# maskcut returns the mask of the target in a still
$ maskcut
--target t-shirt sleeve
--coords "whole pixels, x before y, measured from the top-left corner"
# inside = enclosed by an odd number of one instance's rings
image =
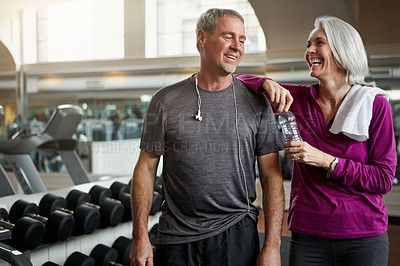
[[[265,98],[264,108],[262,109],[260,122],[257,135],[256,133],[256,146],[255,155],[259,156],[271,153],[276,152],[282,149],[283,141],[280,133],[277,126],[274,113],[269,102]],[[266,97],[261,95],[260,95],[260,97]]]
[[[163,106],[160,102],[156,95],[154,95],[151,100],[145,116],[140,145],[140,149],[156,155],[164,155],[166,150],[165,139],[165,135],[166,117],[166,113]]]

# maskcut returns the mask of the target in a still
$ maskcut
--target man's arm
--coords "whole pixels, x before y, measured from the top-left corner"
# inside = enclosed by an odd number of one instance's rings
[[[258,157],[258,164],[260,180],[262,188],[262,201],[265,220],[265,238],[264,243],[257,260],[257,265],[281,265],[280,251],[284,206],[284,199],[283,180],[280,166],[278,153],[272,153]]]
[[[148,231],[147,229],[149,212],[151,207],[154,190],[154,184],[160,156],[141,150],[138,161],[135,167],[131,183],[131,194],[132,216],[132,221],[133,225],[132,234],[133,243],[130,255],[131,261],[131,265],[142,265],[153,266],[153,250],[148,237]]]

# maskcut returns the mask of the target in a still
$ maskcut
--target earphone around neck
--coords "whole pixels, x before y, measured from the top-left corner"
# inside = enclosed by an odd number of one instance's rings
[[[201,122],[203,118],[202,119],[201,112],[201,99],[198,87],[198,80],[197,75],[199,74],[195,74],[195,87],[198,98],[198,110],[196,116],[195,114],[195,119]]]

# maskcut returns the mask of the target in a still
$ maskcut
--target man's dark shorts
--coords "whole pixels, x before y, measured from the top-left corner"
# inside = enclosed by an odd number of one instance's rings
[[[247,216],[225,231],[219,234],[206,239],[190,243],[167,245],[157,245],[155,251],[154,262],[155,266],[202,266],[200,265],[209,266],[248,266],[255,265],[260,248],[257,226],[256,222]]]

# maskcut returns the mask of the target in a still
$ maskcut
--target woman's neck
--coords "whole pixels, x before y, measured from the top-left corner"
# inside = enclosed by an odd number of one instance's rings
[[[339,78],[335,79],[323,80],[319,82],[319,89],[317,97],[317,100],[326,104],[330,104],[333,106],[332,107],[337,105],[341,103],[351,88],[351,85],[347,82],[345,78]]]
[[[351,85],[347,83],[345,79],[331,79],[328,81],[320,81],[318,94],[316,98],[324,114],[326,124],[329,124],[330,122],[336,114],[338,110],[344,99],[350,90],[351,89]]]

